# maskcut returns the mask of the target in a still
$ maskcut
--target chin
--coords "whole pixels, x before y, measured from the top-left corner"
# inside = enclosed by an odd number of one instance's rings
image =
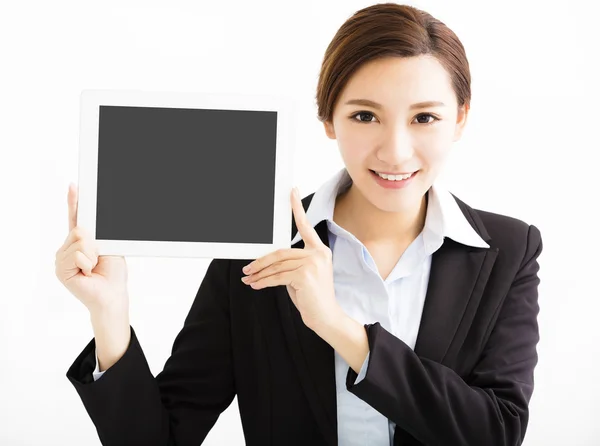
[[[374,206],[383,212],[396,213],[401,213],[408,212],[414,209],[414,207],[418,205],[418,200],[412,200],[408,201],[403,198],[399,200],[394,201],[390,200],[383,200],[379,198],[371,202]]]
[[[418,184],[412,184],[407,189],[399,190],[384,190],[376,184],[368,186],[369,193],[365,195],[369,202],[375,207],[385,212],[405,212],[410,211],[419,206],[424,195],[424,191],[420,188]]]

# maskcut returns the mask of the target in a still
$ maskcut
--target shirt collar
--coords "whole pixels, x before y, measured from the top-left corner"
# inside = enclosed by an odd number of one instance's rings
[[[423,233],[424,237],[442,241],[445,236],[459,243],[470,246],[488,248],[490,247],[479,235],[470,224],[465,217],[452,194],[437,181],[430,187],[427,213]],[[315,193],[306,212],[307,219],[313,228],[323,220],[332,222],[336,197],[350,187],[352,181],[345,166],[323,184]],[[291,243],[293,245],[303,238],[298,231]]]

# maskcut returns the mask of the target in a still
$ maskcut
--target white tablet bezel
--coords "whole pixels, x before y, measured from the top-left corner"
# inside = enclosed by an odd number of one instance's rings
[[[137,90],[83,90],[80,97],[80,132],[78,185],[79,193],[77,224],[90,233],[95,240],[96,230],[96,205],[99,121],[99,105],[189,108],[277,111],[276,162],[273,233],[273,244],[243,243],[215,243],[195,242],[96,240],[100,255],[142,256],[161,257],[190,257],[244,259],[255,259],[277,249],[290,247],[291,239],[292,210],[290,199],[290,193],[293,186],[293,171],[292,167],[295,103],[289,97],[262,95],[253,95],[192,92],[164,92]]]

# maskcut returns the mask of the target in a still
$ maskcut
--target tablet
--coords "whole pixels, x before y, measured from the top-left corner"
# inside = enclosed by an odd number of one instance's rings
[[[254,259],[280,248],[290,248],[292,217],[290,194],[293,184],[292,156],[294,103],[291,98],[261,95],[221,94],[194,92],[154,92],[139,90],[83,90],[80,99],[79,195],[78,224],[94,236],[101,255]]]

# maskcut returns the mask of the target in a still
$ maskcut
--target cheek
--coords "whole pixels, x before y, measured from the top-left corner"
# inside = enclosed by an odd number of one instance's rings
[[[445,131],[433,131],[430,133],[425,133],[420,136],[416,142],[415,149],[415,153],[421,158],[422,162],[431,165],[435,165],[444,162],[450,151],[452,146],[452,139],[447,135]]]
[[[432,144],[421,146],[417,153],[422,162],[430,166],[434,166],[438,164],[443,163],[448,155],[449,149],[446,144],[437,143],[439,144]]]
[[[349,164],[359,163],[368,157],[370,151],[371,143],[366,138],[356,137],[342,137],[338,139],[338,145],[342,158]]]

